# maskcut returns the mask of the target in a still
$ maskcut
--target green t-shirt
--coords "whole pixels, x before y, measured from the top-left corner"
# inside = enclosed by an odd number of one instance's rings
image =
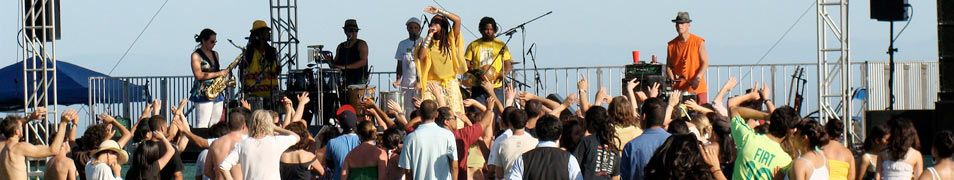
[[[731,133],[738,149],[737,157],[735,161],[732,180],[770,180],[779,170],[786,171],[792,160],[790,156],[783,150],[780,144],[770,139],[766,135],[755,133],[753,129],[747,126],[743,118],[739,117],[733,117],[731,121]]]

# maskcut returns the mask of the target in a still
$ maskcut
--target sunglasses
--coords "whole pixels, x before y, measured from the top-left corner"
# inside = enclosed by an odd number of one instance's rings
[[[356,29],[346,29],[343,31],[348,32],[358,32],[358,30]]]

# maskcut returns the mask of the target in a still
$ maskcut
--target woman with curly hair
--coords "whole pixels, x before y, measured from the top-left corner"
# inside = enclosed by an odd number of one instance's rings
[[[617,179],[620,175],[620,167],[621,151],[618,147],[621,142],[618,137],[605,108],[598,106],[593,106],[586,111],[585,120],[587,130],[592,134],[584,137],[572,153],[578,160],[583,172],[584,179]]]
[[[916,149],[920,147],[917,131],[911,121],[899,117],[893,119],[888,122],[888,127],[890,127],[890,136],[888,140],[888,144],[878,157],[878,173],[881,179],[887,180],[906,179],[910,179],[920,176],[923,170],[923,161],[921,152]]]

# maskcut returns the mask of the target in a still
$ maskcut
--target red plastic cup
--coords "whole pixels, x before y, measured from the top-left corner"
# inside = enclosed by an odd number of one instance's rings
[[[639,51],[632,51],[633,63],[634,64],[638,64],[639,62]]]

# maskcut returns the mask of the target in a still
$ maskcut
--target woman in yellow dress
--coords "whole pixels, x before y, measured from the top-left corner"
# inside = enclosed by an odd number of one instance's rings
[[[429,87],[432,84],[437,85],[441,95],[445,101],[445,106],[449,107],[453,112],[464,112],[459,82],[457,76],[462,74],[467,71],[467,67],[463,55],[464,42],[461,38],[460,25],[460,17],[455,14],[430,6],[424,10],[428,13],[435,14],[430,22],[427,37],[417,46],[415,54],[416,67],[420,84],[422,100],[436,100]]]

